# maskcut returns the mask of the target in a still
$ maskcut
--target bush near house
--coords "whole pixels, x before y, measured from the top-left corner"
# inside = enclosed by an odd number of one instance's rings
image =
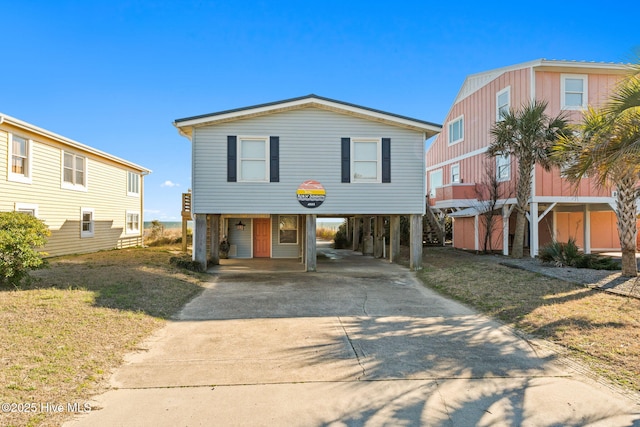
[[[566,243],[554,241],[540,249],[539,254],[539,259],[544,262],[551,263],[559,267],[567,266],[579,268],[587,268],[601,270],[620,270],[620,264],[613,259],[593,254],[585,254],[581,253],[576,243],[574,238],[570,238]]]
[[[0,285],[8,285],[19,286],[24,279],[28,278],[28,270],[42,267],[45,263],[42,257],[47,254],[36,249],[42,247],[46,242],[50,232],[44,222],[28,214],[16,212],[0,212]]]

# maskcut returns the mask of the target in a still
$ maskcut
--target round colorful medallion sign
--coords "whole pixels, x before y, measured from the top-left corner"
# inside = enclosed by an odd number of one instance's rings
[[[323,186],[319,182],[312,180],[307,180],[300,185],[297,190],[297,199],[301,205],[307,208],[315,208],[321,205],[324,201],[326,196],[326,192]]]

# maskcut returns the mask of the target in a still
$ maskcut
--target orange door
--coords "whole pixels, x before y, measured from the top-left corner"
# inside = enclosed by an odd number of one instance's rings
[[[257,218],[253,220],[253,257],[270,257],[270,218]]]

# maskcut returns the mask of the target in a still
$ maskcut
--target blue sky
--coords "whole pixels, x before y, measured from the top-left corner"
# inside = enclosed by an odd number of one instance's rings
[[[606,6],[590,7],[586,1],[538,2],[533,10],[530,2],[343,1],[85,1],[22,1],[0,0],[0,14],[3,24],[0,76],[0,112],[18,118],[154,170],[145,180],[145,220],[180,220],[180,194],[190,188],[190,141],[180,136],[172,125],[174,119],[306,95],[315,94],[441,124],[466,75],[540,58],[616,62],[629,62],[640,44],[637,26],[628,24],[629,13],[635,13],[637,3],[629,1],[608,2]]]

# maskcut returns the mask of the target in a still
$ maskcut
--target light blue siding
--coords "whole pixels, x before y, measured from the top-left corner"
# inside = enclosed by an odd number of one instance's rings
[[[229,230],[229,241],[230,245],[235,245],[237,248],[237,252],[235,256],[230,254],[230,258],[252,258],[252,223],[251,219],[244,218],[240,219],[236,218],[228,218]],[[236,225],[240,220],[245,226],[244,230],[237,230]]]
[[[246,214],[325,214],[330,215],[359,214],[424,214],[425,204],[424,169],[424,133],[317,108],[303,108],[269,115],[196,128],[193,133],[193,209],[195,213]],[[227,135],[258,136],[280,136],[280,183],[257,183],[227,182]],[[341,183],[341,137],[391,138],[391,183]],[[318,180],[326,189],[326,199],[322,205],[314,209],[305,208],[297,202],[296,193],[298,186],[306,180]]]

